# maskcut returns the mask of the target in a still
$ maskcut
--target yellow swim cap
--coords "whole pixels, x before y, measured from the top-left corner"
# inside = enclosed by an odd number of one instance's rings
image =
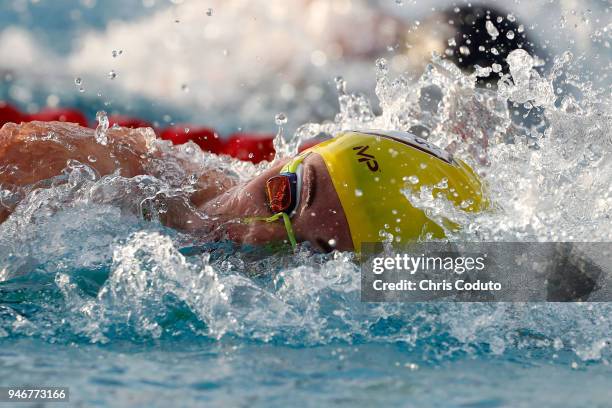
[[[413,241],[427,237],[444,238],[444,229],[427,217],[423,211],[412,206],[401,190],[410,189],[416,193],[424,186],[432,186],[434,194],[441,193],[451,202],[465,211],[475,212],[483,209],[484,203],[481,183],[472,169],[466,164],[423,139],[408,133],[392,131],[345,131],[330,140],[321,143],[308,150],[322,156],[330,175],[347,219],[355,251],[360,252],[362,242],[385,242],[391,234],[395,242]],[[459,227],[449,221],[447,226]]]

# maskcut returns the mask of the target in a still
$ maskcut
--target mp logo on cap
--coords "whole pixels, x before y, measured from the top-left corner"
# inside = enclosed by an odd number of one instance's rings
[[[373,155],[367,153],[369,146],[357,146],[353,147],[353,150],[357,151],[358,162],[365,162],[369,170],[373,172],[379,171],[379,167],[378,163]]]

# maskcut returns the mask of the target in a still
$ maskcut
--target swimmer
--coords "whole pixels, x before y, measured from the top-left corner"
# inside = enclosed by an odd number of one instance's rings
[[[430,186],[464,211],[480,211],[484,205],[482,187],[475,173],[465,164],[424,140],[402,131],[344,131],[290,159],[272,163],[270,168],[246,183],[239,183],[221,171],[207,169],[197,182],[189,204],[168,200],[166,211],[159,218],[168,226],[195,234],[204,234],[217,240],[229,239],[239,243],[260,245],[272,242],[286,242],[294,246],[299,242],[309,241],[317,250],[360,250],[361,243],[392,240],[404,242],[413,240],[444,237],[444,229],[411,205],[402,192],[405,188],[417,193],[422,186]],[[116,173],[127,178],[147,174],[156,175],[151,162],[164,159],[154,147],[156,142],[151,133],[123,128],[110,128],[107,133],[108,143],[104,145],[96,142],[94,130],[63,122],[31,122],[18,125],[10,123],[0,128],[0,189],[26,192],[36,188],[47,188],[54,176],[60,175],[70,159],[91,166],[100,176]],[[18,204],[0,201],[0,222],[6,220]],[[444,228],[461,228],[449,222]],[[192,164],[184,162],[187,172]],[[198,209],[192,212],[188,205]]]

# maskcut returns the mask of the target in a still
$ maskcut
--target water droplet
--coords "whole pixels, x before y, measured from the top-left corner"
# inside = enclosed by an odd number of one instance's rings
[[[395,3],[400,6],[404,5],[403,4],[403,0],[395,0]]]
[[[524,31],[524,25],[522,24],[521,23],[518,27],[517,31],[520,33],[523,33]]]
[[[122,54],[123,51],[121,50],[112,50],[112,54],[111,52],[113,58],[115,58]]]
[[[534,64],[533,58],[524,49],[518,49],[511,52],[506,59],[509,66],[509,69],[513,79],[516,84],[529,84],[530,79],[531,75],[531,70]]]
[[[108,78],[111,80],[113,80],[117,77],[117,73],[113,70],[111,70],[108,74]]]
[[[356,197],[362,197],[363,195],[363,191],[359,189],[355,189],[354,193]]]
[[[206,15],[210,17],[210,15],[211,17],[213,13],[213,9],[212,8],[208,8],[206,12]]]
[[[452,47],[456,46],[456,44],[457,46],[456,41],[454,37],[449,39],[448,40],[448,45]]]
[[[419,365],[414,363],[407,363],[403,365],[405,367],[411,371],[415,371],[419,369]]]
[[[510,30],[506,33],[506,37],[511,40],[512,39],[514,39],[515,35],[514,31]]]
[[[492,69],[488,67],[481,67],[477,65],[475,65],[475,70],[474,72],[477,77],[487,77],[489,76]]]
[[[515,16],[513,14],[509,14],[508,13],[507,18],[510,22],[515,22],[516,20]]]
[[[493,39],[495,39],[499,36],[499,32],[493,23],[489,20],[487,20],[485,24],[487,32]]]
[[[474,203],[472,199],[465,199],[467,200],[463,200],[460,204],[460,208],[465,209],[469,207]]]
[[[345,79],[341,76],[337,76],[334,80],[335,82],[337,91],[342,95],[346,94],[346,83]]]
[[[159,214],[163,214],[167,213],[168,209],[168,205],[167,205],[166,201],[162,200],[156,200],[157,208]]]
[[[95,163],[97,160],[96,156],[92,155],[89,155],[88,157],[88,161],[92,163]]]
[[[335,248],[337,244],[336,240],[332,238],[333,239],[328,240],[328,245],[333,248]]]
[[[82,85],[82,78],[78,77],[74,80],[75,85],[79,86]]]
[[[184,129],[185,134],[188,134],[190,132],[190,128],[186,127]]]
[[[275,117],[275,121],[276,125],[281,126],[287,123],[288,119],[286,115],[285,114],[281,112],[282,113],[278,113]]]
[[[182,83],[181,88],[182,91],[187,93],[188,91],[189,93],[189,88],[187,84],[183,84]]]
[[[418,184],[419,183],[419,179],[416,175],[412,175],[407,178],[407,181],[414,185]]]
[[[109,127],[109,121],[107,115],[105,111],[98,111],[96,114],[96,119],[98,124],[95,130],[95,138],[98,143],[102,145],[107,145],[108,141],[106,133]]]
[[[462,55],[467,56],[470,54],[470,51],[468,47],[466,46],[461,46],[459,50]]]
[[[495,63],[493,65],[492,63],[492,68],[493,72],[497,73],[501,72],[502,68],[503,67],[499,64]]]
[[[377,70],[381,73],[386,73],[388,70],[387,60],[384,58],[380,58],[376,60],[376,66]]]

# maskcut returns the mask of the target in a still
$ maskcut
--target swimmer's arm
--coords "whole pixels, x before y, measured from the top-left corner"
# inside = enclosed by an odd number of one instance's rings
[[[143,163],[146,159],[147,143],[145,138],[139,133],[130,129],[109,129],[107,135],[109,144],[105,145],[96,142],[93,129],[85,128],[74,124],[58,122],[32,122],[20,124],[7,123],[0,130],[0,183],[18,186],[31,185],[60,174],[70,160],[75,160],[88,165],[102,176],[117,172],[126,177],[132,177],[143,173]]]
[[[20,124],[7,123],[0,130],[0,189],[16,190],[31,186],[61,174],[71,159],[92,167],[101,177],[116,172],[125,177],[132,177],[143,174],[151,174],[151,163],[160,157],[160,151],[150,148],[155,142],[154,131],[143,129],[112,128],[107,131],[108,141],[106,145],[98,143],[95,138],[94,130],[69,123],[55,122],[32,122]],[[198,206],[215,197],[233,185],[235,181],[219,171],[209,171],[200,176],[194,187],[195,191],[191,198],[194,205]],[[170,209],[171,214],[166,219],[169,226],[180,228],[186,223],[181,205]],[[0,222],[4,221],[17,203],[8,204],[0,201]],[[181,164],[189,167],[189,162]]]

